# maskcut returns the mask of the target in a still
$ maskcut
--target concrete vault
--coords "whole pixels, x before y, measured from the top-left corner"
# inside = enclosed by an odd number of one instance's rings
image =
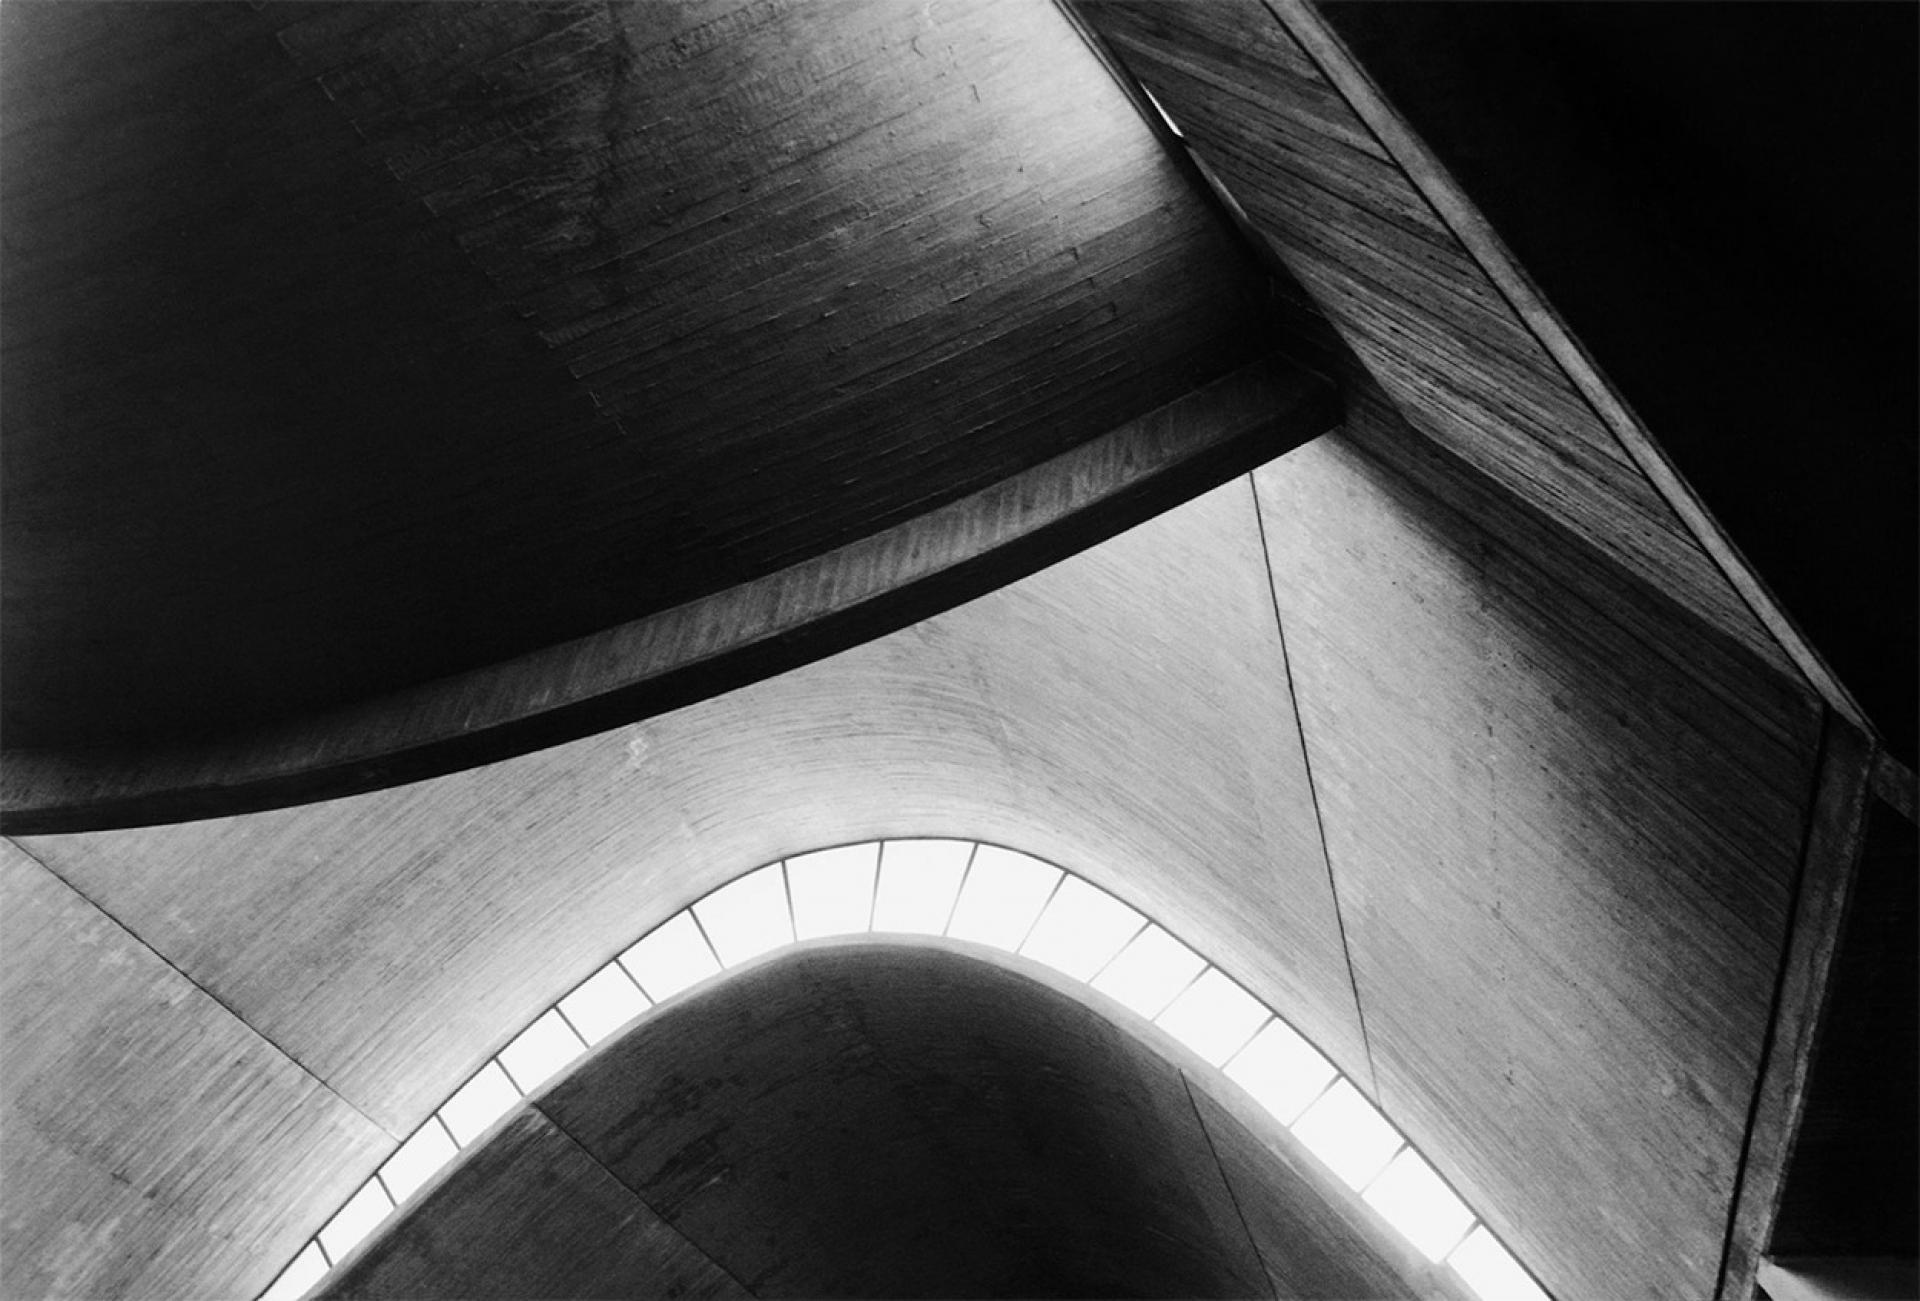
[[[687,0],[683,3],[7,3],[0,6],[0,544],[0,977],[0,1292],[9,1297],[256,1298],[468,1082],[635,944],[749,872],[825,848],[937,838],[1018,848],[1179,940],[1322,1055],[1552,1298],[1793,1296],[1877,1269],[1904,1288],[1915,1249],[1914,549],[1916,8],[1910,6],[1357,6],[1301,0]],[[1107,1015],[1022,956],[866,938],[752,962],[638,1022],[515,1109],[323,1285],[334,1294],[1471,1295],[1464,1258],[1408,1263],[1356,1198],[1178,1038]]]

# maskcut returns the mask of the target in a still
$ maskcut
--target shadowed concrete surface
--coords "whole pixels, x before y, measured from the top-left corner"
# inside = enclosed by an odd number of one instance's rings
[[[973,956],[927,946],[859,945],[801,950],[744,972],[644,1022],[544,1091],[344,1270],[325,1296],[370,1297],[730,1295],[736,1283],[757,1296],[1409,1297],[1432,1294],[1329,1176],[1277,1159],[1242,1120],[1196,1094],[1184,1071],[1143,1038],[1041,980]]]
[[[1540,328],[1329,53],[1338,35],[1301,2],[1095,6],[1097,22],[1245,208],[1245,248],[1053,8],[996,0],[941,5],[45,6],[0,4],[5,66],[5,781],[35,728],[80,774],[78,805],[155,776],[138,738],[201,734],[215,762],[161,774],[224,816],[147,826],[83,820],[6,845],[2,1285],[8,1296],[242,1297],[260,1288],[397,1142],[530,1018],[646,929],[746,868],[828,844],[926,834],[992,840],[1057,861],[1164,924],[1312,1036],[1558,1296],[1739,1297],[1783,1206],[1779,1247],[1846,1251],[1818,1189],[1834,1177],[1913,1187],[1912,1086],[1882,1068],[1887,1043],[1912,1044],[1911,786],[1813,669],[1864,644],[1910,701],[1912,650],[1803,609],[1765,561],[1841,513],[1851,535],[1911,542],[1840,475],[1786,510],[1727,514],[1816,646],[1789,639]],[[969,540],[999,515],[938,512],[1008,486],[1014,507],[1064,486],[1033,472],[1131,427],[1110,460],[1258,425],[1270,386],[1235,384],[1275,350],[1276,293],[1319,305],[1346,411],[1340,429],[1103,543],[882,638],[548,748],[406,786],[376,763],[348,798],[254,813],[221,805],[230,739],[344,698],[372,736],[405,736],[419,721],[383,693],[459,669],[435,719],[457,732],[503,704],[537,713],[621,660],[620,647],[538,660],[576,635],[705,592],[718,617],[680,627],[688,648],[782,607],[782,583],[824,600]],[[1754,374],[1732,420],[1651,393],[1649,438],[1685,425],[1680,467],[1735,464],[1743,410],[1790,386],[1789,425],[1897,407],[1887,378],[1729,347],[1694,395]],[[1630,337],[1679,282],[1596,253],[1574,290],[1640,285],[1600,315]],[[612,1125],[600,1161],[661,1194],[691,1227],[727,1188],[674,1181]],[[1802,577],[1857,584],[1873,549],[1812,547]],[[1655,380],[1683,373],[1673,317],[1636,345]],[[773,1285],[807,1261],[747,1240],[744,1276]],[[1795,459],[1714,481],[1791,496]],[[934,528],[842,568],[843,547],[930,520]],[[294,772],[335,754],[274,735],[263,746]],[[1239,1199],[1254,1238],[1302,1202]],[[1196,1182],[1178,1205],[1196,1235],[1217,1223]],[[1062,1188],[1112,1170],[1067,1145]],[[1897,497],[1902,457],[1860,459]],[[1544,176],[1506,153],[1506,185]],[[1190,1282],[1171,1247],[1150,1268]]]

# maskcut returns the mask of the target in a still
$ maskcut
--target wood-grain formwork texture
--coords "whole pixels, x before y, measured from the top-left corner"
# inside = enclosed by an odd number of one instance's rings
[[[1519,284],[1495,277],[1457,231],[1458,214],[1444,213],[1288,23],[1322,34],[1317,17],[1305,4],[1273,8],[1259,0],[1188,4],[1143,0],[1086,0],[1075,5],[1131,75],[1148,89],[1274,254],[1309,292],[1415,429],[1535,506],[1590,545],[1705,618],[1783,674],[1801,671],[1778,640],[1786,626],[1690,500],[1685,518],[1675,507],[1685,489],[1639,438],[1624,441],[1617,401],[1545,344],[1564,342],[1564,332],[1541,335],[1545,307],[1513,298]]]
[[[251,1296],[273,1272],[261,1263],[290,1257],[304,1235],[273,1190],[290,1177],[307,1184],[301,1199],[336,1203],[354,1191],[355,1171],[391,1148],[393,1137],[91,902],[10,842],[0,841],[0,939],[4,939],[4,1020],[0,1020],[0,1291],[10,1298],[67,1297]]]
[[[1705,1295],[1714,1291],[1784,948],[1822,723],[1819,705],[1733,640],[1567,536],[1556,523],[1405,429],[1380,397],[1362,395],[1353,427],[1033,577],[899,633],[734,693],[593,738],[435,780],[328,803],[176,826],[23,838],[24,848],[388,1133],[400,1137],[543,1007],[653,924],[744,868],[804,849],[876,837],[946,833],[995,840],[1057,860],[1158,919],[1295,1021],[1392,1117],[1557,1294]],[[16,1255],[36,1256],[87,1220],[84,1196],[53,1175],[31,1205],[7,1208]],[[300,1166],[250,1191],[306,1233],[333,1211]],[[24,1066],[40,1096],[71,1098],[77,1115],[101,1086],[58,1056]],[[137,1218],[98,1242],[96,1282],[117,1266]],[[194,1292],[199,1246],[157,1292]],[[128,1044],[130,1064],[166,1043],[163,1021]],[[381,1153],[345,1151],[349,1179],[366,1175]]]
[[[550,647],[766,574],[998,482],[1266,353],[1262,276],[1060,14],[1046,3],[705,0],[689,4],[86,5],[22,0],[4,12],[5,269],[4,715],[9,747],[79,747],[224,734]]]
[[[523,1024],[644,931],[748,866],[823,845],[888,836],[954,834],[1016,846],[1070,867],[1185,936],[1315,1039],[1344,1071],[1366,1080],[1365,1054],[1313,811],[1251,494],[1245,478],[1031,578],[907,630],[775,679],[623,729],[494,765],[345,800],[189,824],[22,839],[29,850],[390,1133],[402,1137]],[[84,1215],[55,1180],[18,1211],[16,1253],[32,1257]],[[309,1232],[334,1209],[295,1169],[253,1192]],[[52,1060],[40,1086],[81,1106],[97,1083]],[[194,1293],[203,1280],[186,1270],[155,1292]],[[338,1158],[362,1178],[377,1160],[348,1150]],[[113,1268],[118,1240],[99,1243],[97,1270]],[[264,1286],[279,1263],[261,1257],[251,1281]]]
[[[1820,709],[1746,653],[1573,548],[1541,548],[1545,520],[1429,450],[1379,411],[1381,428],[1350,440],[1324,440],[1256,474],[1316,793],[1382,1106],[1434,1151],[1458,1156],[1448,1171],[1557,1296],[1714,1294],[1783,955],[1820,733]]]
[[[1220,1077],[1169,1038],[1143,1025],[1130,1030],[1118,1006],[990,952],[896,938],[831,942],[765,959],[629,1029],[535,1094],[324,1284],[321,1297],[655,1296],[735,1279],[752,1296],[1131,1296],[1466,1299],[1467,1289],[1395,1236],[1255,1107],[1253,1120],[1208,1094]],[[618,1254],[592,1250],[603,1237],[621,1241]],[[528,1232],[510,1232],[531,1204]]]

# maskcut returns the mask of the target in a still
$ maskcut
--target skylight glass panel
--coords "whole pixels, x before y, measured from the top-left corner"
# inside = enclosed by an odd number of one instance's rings
[[[1246,1045],[1270,1014],[1262,1002],[1220,973],[1218,967],[1209,967],[1153,1020],[1155,1024],[1207,1060],[1207,1066],[1218,1066]]]
[[[1448,1258],[1448,1263],[1482,1301],[1550,1301],[1546,1294],[1483,1225],[1477,1225]]]
[[[320,1248],[310,1241],[273,1282],[273,1286],[260,1294],[260,1301],[298,1301],[307,1294],[307,1289],[327,1276],[327,1257],[320,1255]]]
[[[982,844],[976,850],[947,931],[948,935],[1009,951],[1017,950],[1063,875],[1059,869],[1022,854]]]
[[[879,846],[871,843],[815,852],[786,860],[788,886],[791,894],[795,935],[798,940],[867,931],[873,904]]]
[[[693,905],[693,911],[724,966],[733,966],[793,941],[790,913],[781,865],[777,863],[740,877]]]
[[[458,1144],[463,1148],[518,1101],[518,1093],[498,1063],[490,1060],[483,1068],[444,1103],[438,1113]]]
[[[1086,981],[1112,958],[1141,927],[1144,919],[1133,909],[1102,890],[1070,875],[1062,882],[1020,952],[1075,979]]]
[[[581,1054],[584,1046],[580,1038],[557,1011],[549,1010],[529,1026],[497,1055],[514,1084],[524,1093],[531,1093]]]
[[[1337,1073],[1329,1062],[1290,1027],[1276,1018],[1268,1023],[1227,1065],[1224,1072],[1282,1125],[1289,1125],[1322,1093]]]
[[[1122,950],[1091,982],[1093,988],[1113,998],[1148,1020],[1155,1018],[1192,982],[1205,965],[1204,960],[1157,925],[1149,925]]]
[[[339,1261],[371,1232],[392,1209],[392,1204],[378,1179],[370,1179],[319,1232],[318,1238],[331,1260]]]
[[[1432,1262],[1441,1262],[1474,1222],[1470,1211],[1418,1153],[1409,1147],[1402,1149],[1383,1173],[1368,1186],[1363,1197]]]
[[[621,955],[620,963],[655,1002],[660,1002],[719,972],[720,966],[689,912],[683,910],[667,920]]]
[[[649,1006],[649,1001],[617,962],[611,962],[558,1002],[558,1008],[589,1045],[597,1044]]]
[[[1363,1095],[1345,1078],[1339,1080],[1292,1125],[1293,1134],[1344,1182],[1357,1191],[1365,1187],[1385,1166],[1402,1143],[1398,1134]]]
[[[943,935],[974,845],[970,842],[947,840],[902,840],[885,842],[881,850],[880,873],[872,929],[877,932]]]
[[[430,1118],[388,1160],[379,1170],[380,1178],[396,1202],[403,1202],[437,1173],[458,1151],[442,1124]]]

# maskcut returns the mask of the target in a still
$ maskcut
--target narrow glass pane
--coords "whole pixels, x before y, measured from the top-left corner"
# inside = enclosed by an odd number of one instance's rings
[[[1547,1295],[1483,1225],[1477,1225],[1448,1258],[1448,1263],[1482,1301],[1550,1301]]]
[[[1292,1125],[1293,1134],[1344,1182],[1357,1191],[1365,1187],[1385,1166],[1402,1143],[1398,1134],[1363,1095],[1345,1078],[1339,1080]]]
[[[328,1272],[328,1267],[318,1246],[310,1241],[267,1290],[261,1294],[259,1301],[297,1301]]]
[[[458,1144],[465,1147],[495,1120],[512,1108],[518,1100],[518,1093],[497,1062],[489,1061],[474,1077],[443,1104],[438,1112]]]
[[[792,900],[796,939],[866,932],[873,903],[879,845],[870,843],[809,853],[786,860],[786,869]]]
[[[951,936],[1009,951],[1017,949],[1063,874],[1059,869],[1025,855],[982,844],[975,853],[947,932]]]
[[[1191,984],[1205,965],[1204,960],[1156,924],[1143,931],[1091,982],[1093,988],[1110,996],[1148,1020],[1157,1017],[1181,991]]]
[[[721,971],[718,962],[689,913],[683,910],[667,920],[621,955],[620,962],[653,1000],[658,1003]]]
[[[1252,1041],[1228,1063],[1224,1073],[1247,1092],[1282,1125],[1290,1125],[1333,1079],[1336,1071],[1321,1054],[1278,1018],[1268,1023]]]
[[[650,1002],[616,961],[602,968],[559,1002],[558,1007],[589,1045],[599,1043],[615,1030],[648,1008]]]
[[[498,1058],[517,1087],[524,1093],[531,1093],[581,1054],[584,1048],[582,1042],[558,1012],[549,1010],[534,1022],[499,1053]]]
[[[1473,1215],[1417,1152],[1410,1147],[1403,1148],[1380,1176],[1368,1186],[1363,1197],[1432,1262],[1441,1262],[1473,1223]]]
[[[972,842],[947,840],[902,840],[883,843],[880,877],[872,929],[876,932],[942,935],[957,894],[967,862],[974,848]]]
[[[1021,949],[1021,953],[1078,980],[1089,980],[1144,924],[1140,914],[1108,893],[1071,875],[1064,880]]]
[[[392,1203],[377,1179],[370,1179],[319,1232],[318,1239],[331,1259],[339,1261],[371,1232],[386,1216],[392,1208]]]
[[[730,967],[793,941],[790,911],[780,864],[776,863],[733,881],[694,904],[692,909],[722,962]]]
[[[1209,967],[1156,1018],[1154,1022],[1214,1066],[1219,1067],[1245,1045],[1270,1014],[1264,1005],[1217,969]]]
[[[398,1201],[404,1201],[429,1180],[458,1152],[455,1144],[441,1125],[429,1118],[388,1160],[380,1169],[380,1176],[392,1196]]]

